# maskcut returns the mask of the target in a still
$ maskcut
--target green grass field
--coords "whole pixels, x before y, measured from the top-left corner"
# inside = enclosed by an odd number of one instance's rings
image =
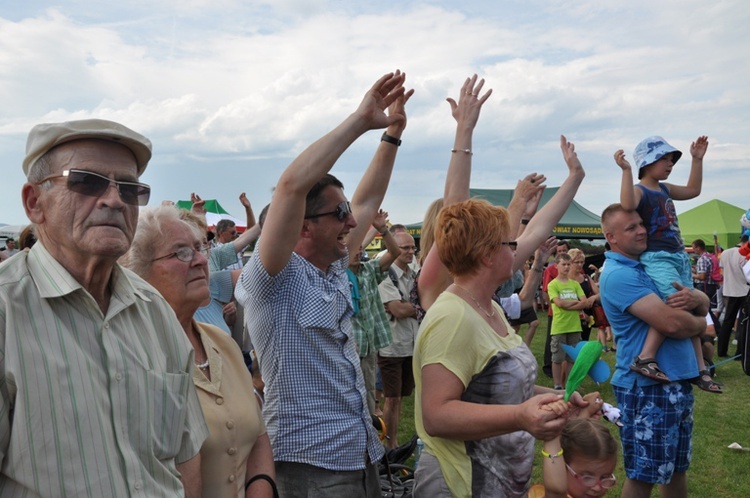
[[[721,498],[750,496],[750,478],[747,473],[750,466],[750,452],[727,449],[728,444],[735,442],[750,449],[750,410],[750,379],[742,370],[739,362],[731,361],[718,367],[716,379],[724,384],[724,394],[718,395],[694,389],[696,400],[693,439],[693,459],[688,474],[689,496],[699,498]],[[404,400],[404,409],[399,428],[399,442],[406,442],[415,432],[413,414],[413,396]],[[539,313],[540,323],[532,343],[532,350],[541,365],[546,329],[546,316]],[[581,386],[581,392],[600,391],[605,401],[615,404],[611,386],[607,383],[598,386],[588,377]],[[540,449],[541,441],[537,443],[532,482],[542,482]],[[608,496],[620,496],[621,485],[625,477],[620,454],[617,470],[618,485],[610,491]],[[552,388],[552,380],[540,373],[537,384]],[[614,353],[604,353],[602,358],[614,367]],[[615,425],[608,424],[613,435],[619,440],[619,433]],[[652,496],[660,496],[655,487]],[[730,346],[729,352],[734,353],[734,346]],[[525,325],[521,330],[521,335],[526,330]]]

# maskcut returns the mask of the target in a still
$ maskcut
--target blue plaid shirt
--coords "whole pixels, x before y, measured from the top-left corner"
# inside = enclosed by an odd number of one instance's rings
[[[383,457],[383,449],[373,425],[367,404],[365,387],[351,325],[352,310],[348,278],[345,273],[348,257],[333,263],[325,274],[295,252],[283,270],[273,277],[267,273],[258,256],[259,247],[244,269],[236,288],[236,297],[245,308],[246,323],[259,358],[262,375],[267,385],[263,413],[276,461],[303,463],[335,471],[363,470],[368,460],[377,462]]]

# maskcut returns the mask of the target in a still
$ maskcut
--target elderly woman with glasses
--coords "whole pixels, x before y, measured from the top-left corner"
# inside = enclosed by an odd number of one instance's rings
[[[273,496],[274,466],[270,443],[253,390],[253,384],[239,348],[232,338],[215,326],[196,322],[193,316],[196,310],[209,301],[209,275],[207,263],[207,248],[202,241],[206,234],[195,224],[181,219],[180,211],[172,206],[161,206],[141,213],[133,242],[128,253],[123,257],[122,264],[135,272],[156,288],[172,307],[195,351],[193,378],[210,434],[200,450],[202,495],[214,497]]]
[[[548,388],[535,386],[537,363],[532,353],[508,323],[500,307],[491,297],[498,286],[513,275],[517,242],[510,240],[511,229],[507,210],[480,200],[469,199],[443,208],[438,217],[435,244],[440,258],[454,280],[429,309],[421,325],[414,349],[414,367],[416,386],[415,420],[418,433],[425,445],[416,475],[415,497],[456,496],[523,496],[528,487],[533,459],[534,438],[551,439],[557,436],[567,420],[545,406],[558,400],[558,393]],[[572,399],[576,405],[585,407],[586,403],[577,395]]]

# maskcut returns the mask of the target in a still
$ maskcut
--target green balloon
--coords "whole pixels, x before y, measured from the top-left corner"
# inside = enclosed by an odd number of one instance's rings
[[[592,367],[599,359],[602,353],[602,345],[597,341],[588,341],[581,349],[576,358],[567,380],[566,390],[564,400],[568,401],[573,392],[575,392]]]

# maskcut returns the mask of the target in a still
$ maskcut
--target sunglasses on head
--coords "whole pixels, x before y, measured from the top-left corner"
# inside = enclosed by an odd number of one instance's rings
[[[111,184],[115,185],[121,199],[125,204],[144,206],[148,203],[150,196],[150,186],[142,183],[135,182],[114,180],[100,174],[88,171],[73,169],[65,170],[60,174],[47,177],[35,184],[39,185],[50,180],[63,177],[67,179],[67,188],[72,191],[79,194],[94,197],[100,197],[105,193]]]
[[[343,201],[338,204],[335,211],[321,213],[305,216],[305,219],[311,219],[326,216],[333,215],[340,221],[344,221],[348,215],[352,213],[351,206],[348,201]]]

